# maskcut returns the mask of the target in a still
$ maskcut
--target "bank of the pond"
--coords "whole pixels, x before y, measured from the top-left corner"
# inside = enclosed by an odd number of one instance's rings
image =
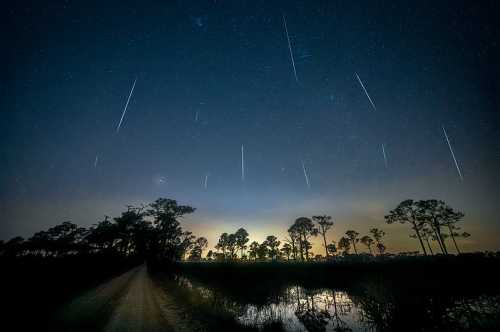
[[[208,295],[205,291],[210,291],[209,289],[199,285],[194,285],[191,281],[180,274],[157,272],[154,275],[154,281],[162,290],[170,296],[175,299],[177,306],[182,309],[186,319],[193,323],[193,328],[202,331],[264,331],[282,331],[280,322],[267,322],[262,326],[258,327],[241,324],[237,319],[237,313],[229,308],[226,302],[227,298]]]
[[[368,259],[360,257],[323,262],[265,261],[261,262],[219,261],[181,262],[175,265],[174,270],[178,273],[194,277],[205,282],[224,285],[233,284],[258,285],[263,283],[270,284],[280,284],[299,283],[306,286],[316,287],[347,286],[367,278],[371,280],[378,278],[391,282],[394,286],[411,291],[467,292],[486,291],[496,293],[500,291],[500,255],[467,254],[456,256],[429,256],[381,258]]]
[[[413,257],[365,262],[354,261],[322,262],[184,262],[176,266],[169,291],[195,314],[198,319],[214,329],[221,325],[226,330],[231,330],[231,324],[242,329],[262,329],[295,331],[496,331],[500,326],[500,292],[498,288],[498,259],[493,257],[466,255],[459,257]]]

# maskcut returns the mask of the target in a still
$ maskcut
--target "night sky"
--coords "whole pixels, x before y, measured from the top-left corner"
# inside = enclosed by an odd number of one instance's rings
[[[387,250],[419,250],[416,241],[408,238],[409,227],[384,224],[383,215],[404,199],[442,199],[466,214],[462,228],[473,236],[462,243],[465,250],[494,250],[500,248],[500,60],[499,5],[494,1],[257,1],[215,0],[211,1],[16,1],[2,7],[5,36],[2,43],[3,82],[0,86],[1,135],[0,148],[0,239],[18,235],[28,237],[34,232],[67,220],[89,227],[107,215],[116,216],[129,204],[147,203],[159,197],[169,197],[198,208],[183,224],[198,235],[206,235],[212,247],[217,234],[244,226],[257,241],[272,233],[281,237],[296,217],[330,213],[337,222],[330,237],[336,240],[348,227],[365,234],[371,226],[382,228],[388,233]],[[285,14],[298,82],[295,78],[283,20]],[[444,125],[464,180],[459,175],[443,132]],[[136,84],[120,129],[116,129],[135,79]],[[357,72],[375,106],[375,111],[357,79]],[[244,150],[245,180],[241,178],[241,146]],[[310,185],[305,182],[303,163]]]

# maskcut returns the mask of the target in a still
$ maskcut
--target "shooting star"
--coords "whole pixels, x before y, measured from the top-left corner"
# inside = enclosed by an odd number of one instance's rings
[[[94,168],[96,168],[99,160],[98,157],[98,155],[96,155],[94,163]]]
[[[450,151],[454,161],[457,171],[461,181],[463,181],[463,179],[460,168],[451,145],[446,131],[444,127],[445,126],[442,126],[443,132],[448,145]]]
[[[284,26],[288,43],[289,51],[294,73],[295,78],[297,83],[298,83],[298,79],[296,69],[294,58],[292,50],[291,43],[287,27],[286,19],[284,14],[283,13],[283,18]]]
[[[122,115],[116,130],[117,134],[118,133],[121,127],[121,125],[123,121],[124,117],[128,107],[129,102],[134,90],[136,84],[137,78],[134,81],[133,85],[129,94],[126,104],[122,113]]]
[[[365,87],[358,74],[356,73],[355,72],[356,77],[365,93],[370,102],[372,106],[375,111],[377,110],[375,105],[372,100]]]
[[[241,178],[243,182],[245,179],[245,175],[244,158],[244,147],[242,144],[241,149]]]
[[[303,161],[301,159],[301,162],[304,174],[305,179],[307,186],[310,189],[311,188],[308,175]]]
[[[208,183],[208,174],[206,174],[204,180],[204,189],[207,189]]]
[[[381,148],[382,146],[382,152],[383,156],[386,169],[388,168],[387,155],[386,157],[385,147],[383,143],[382,142]]]

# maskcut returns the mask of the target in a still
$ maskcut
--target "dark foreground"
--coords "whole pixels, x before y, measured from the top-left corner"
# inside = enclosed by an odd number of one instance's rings
[[[27,304],[23,313],[25,320],[18,322],[18,331],[32,324],[31,329],[58,331],[311,331],[497,331],[500,326],[500,292],[498,284],[498,257],[462,257],[412,258],[370,262],[348,261],[329,263],[201,263],[183,263],[169,269],[140,265],[78,293],[52,308],[39,306],[44,318]]]
[[[145,265],[141,265],[79,296],[63,306],[58,310],[50,324],[51,329],[67,331],[90,331],[94,330],[107,331],[161,331],[166,330],[189,331],[194,329],[189,321],[183,319],[183,314],[175,303],[175,299],[169,296],[150,276]]]

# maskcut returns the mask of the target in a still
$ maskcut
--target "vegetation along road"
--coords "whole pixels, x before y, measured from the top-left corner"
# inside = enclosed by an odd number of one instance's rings
[[[173,299],[168,296],[163,289],[159,287],[149,275],[146,266],[142,265],[131,270],[81,295],[67,304],[58,312],[54,321],[54,329],[59,330],[86,331],[94,330],[105,331],[182,331],[193,330],[192,326],[188,326],[186,321],[182,321],[183,314],[175,304]]]

